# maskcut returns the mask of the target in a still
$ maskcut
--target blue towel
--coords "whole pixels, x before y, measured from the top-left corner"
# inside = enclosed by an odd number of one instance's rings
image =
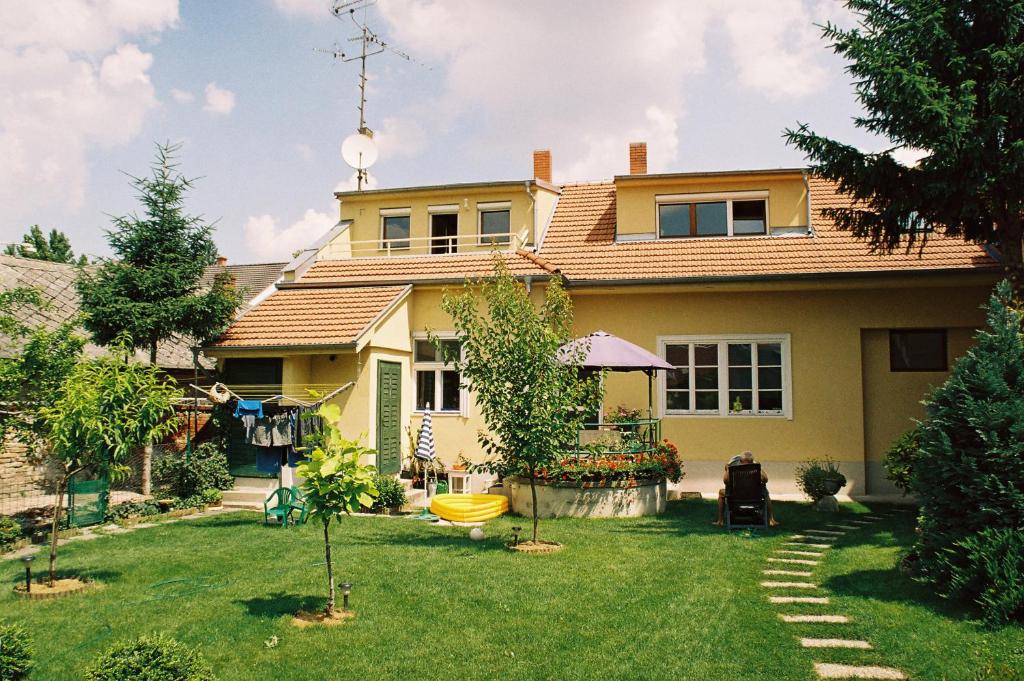
[[[244,415],[253,415],[259,418],[263,418],[263,405],[261,401],[257,400],[238,400],[234,414],[235,417],[240,417]]]
[[[279,448],[265,447],[257,449],[256,460],[256,466],[258,471],[262,473],[279,473],[281,465],[281,452]]]

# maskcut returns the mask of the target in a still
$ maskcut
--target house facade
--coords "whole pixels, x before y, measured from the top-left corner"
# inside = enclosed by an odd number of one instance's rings
[[[431,405],[438,455],[449,465],[459,458],[482,460],[476,433],[485,426],[471,396],[426,340],[428,330],[457,344],[450,320],[440,307],[442,293],[489,274],[496,251],[539,301],[551,277],[562,276],[574,302],[576,335],[602,330],[647,348],[677,368],[657,375],[653,405],[664,436],[677,445],[687,468],[683,489],[709,492],[719,488],[723,463],[739,451],[752,449],[771,477],[773,493],[794,492],[794,466],[810,457],[831,457],[844,468],[852,495],[892,493],[881,463],[888,446],[921,415],[920,399],[947,376],[952,363],[969,348],[983,317],[979,308],[1000,275],[998,264],[983,248],[929,233],[925,246],[883,255],[835,227],[820,211],[847,201],[832,185],[799,169],[647,174],[645,145],[633,144],[629,151],[629,173],[601,183],[552,185],[550,153],[535,152],[532,180],[338,193],[339,225],[286,266],[276,291],[246,313],[205,353],[219,359],[237,392],[299,394],[306,387],[337,394],[344,431],[378,449],[377,466],[385,473],[399,472],[425,407]],[[608,374],[604,407],[648,408],[648,382],[643,374]]]

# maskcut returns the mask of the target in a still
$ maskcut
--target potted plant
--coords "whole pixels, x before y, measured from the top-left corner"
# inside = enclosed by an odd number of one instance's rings
[[[823,460],[811,459],[800,464],[796,470],[797,486],[811,499],[819,510],[836,509],[834,495],[847,484],[847,480],[839,468],[836,462],[827,457]],[[832,503],[827,504],[827,508],[822,502],[829,498]]]

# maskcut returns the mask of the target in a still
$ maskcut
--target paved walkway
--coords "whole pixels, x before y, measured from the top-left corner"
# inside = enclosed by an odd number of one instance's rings
[[[810,624],[822,633],[820,638],[798,637],[801,646],[814,651],[817,658],[828,658],[828,651],[843,649],[874,650],[870,641],[842,637],[843,626],[851,621],[849,617],[832,609],[830,598],[814,580],[813,570],[821,563],[835,542],[849,532],[862,531],[883,517],[876,515],[864,515],[856,519],[846,519],[841,523],[824,524],[822,528],[809,528],[788,537],[767,561],[769,566],[761,572],[766,577],[760,583],[768,592],[768,602],[782,606],[792,605],[808,606],[809,612],[778,612],[779,619],[782,623],[803,625],[804,632]],[[861,666],[820,661],[814,661],[814,669],[820,679],[907,679],[906,675],[898,669],[884,666]]]

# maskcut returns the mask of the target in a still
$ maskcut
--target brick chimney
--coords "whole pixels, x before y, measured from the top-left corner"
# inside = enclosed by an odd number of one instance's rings
[[[642,175],[647,174],[647,147],[645,142],[636,142],[629,145],[629,151],[630,175]]]
[[[218,255],[216,259],[216,265],[221,267],[226,266],[226,265],[228,261],[227,257],[220,255]]]
[[[534,177],[539,180],[549,183],[552,181],[552,175],[551,154],[550,150],[545,149],[543,150],[534,150],[533,155]]]

